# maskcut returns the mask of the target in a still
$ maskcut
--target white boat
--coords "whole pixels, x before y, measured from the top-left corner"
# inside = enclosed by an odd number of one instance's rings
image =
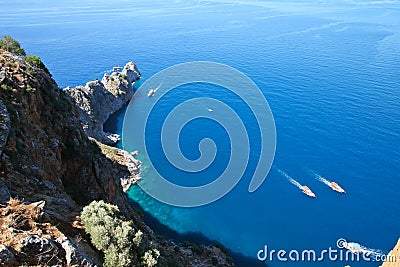
[[[335,182],[330,182],[329,184],[329,188],[330,187],[334,190],[340,193],[346,193],[344,189],[341,187]]]
[[[151,88],[150,88],[147,95],[149,96],[147,97],[151,97],[155,95],[156,90]]]
[[[311,190],[308,186],[302,186],[301,188],[304,194],[305,194],[310,197],[315,198],[316,198],[316,196]]]
[[[345,242],[344,247],[347,249],[351,251],[351,252],[356,254],[357,253],[362,252],[362,249],[360,244],[353,242],[348,242],[350,243],[346,243]]]

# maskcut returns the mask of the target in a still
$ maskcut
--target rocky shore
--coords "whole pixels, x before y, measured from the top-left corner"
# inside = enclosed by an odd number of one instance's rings
[[[135,63],[129,61],[124,67],[121,72],[115,71],[110,74],[105,73],[101,81],[97,80],[87,82],[85,86],[78,86],[74,88],[68,87],[63,90],[68,94],[79,109],[80,119],[83,125],[83,128],[86,134],[105,144],[114,145],[119,141],[119,136],[115,134],[107,133],[103,131],[103,126],[109,117],[129,101],[133,95],[133,84],[140,79],[141,75]]]
[[[139,175],[140,171],[141,162],[133,157],[138,154],[129,152],[116,148],[112,148],[107,146],[114,146],[120,139],[119,134],[104,132],[103,126],[110,116],[120,109],[130,101],[133,95],[133,84],[140,79],[141,75],[135,63],[131,61],[126,64],[121,71],[116,70],[109,74],[105,73],[101,81],[97,80],[87,82],[85,86],[68,87],[63,90],[70,96],[72,100],[79,109],[80,119],[84,132],[98,144],[104,154],[109,158],[116,161],[120,164],[127,167],[129,173],[120,177],[121,184],[124,192],[128,190],[131,185],[135,184],[141,179]]]
[[[120,220],[128,220],[132,228],[143,233],[142,242],[145,249],[153,249],[159,251],[157,266],[234,266],[232,259],[219,247],[188,244],[184,246],[177,245],[156,234],[144,223],[141,213],[130,204],[121,184],[135,180],[141,164],[122,151],[102,143],[113,143],[102,130],[102,126],[108,117],[132,96],[132,84],[141,76],[133,63],[128,63],[122,72],[104,76],[102,81],[89,82],[85,87],[71,88],[61,91],[48,72],[27,62],[20,57],[0,49],[0,266],[102,266],[104,254],[95,247],[86,231],[80,217],[83,207],[95,200],[102,200],[118,207]],[[134,266],[144,266],[141,261]],[[110,87],[110,83],[117,85]]]

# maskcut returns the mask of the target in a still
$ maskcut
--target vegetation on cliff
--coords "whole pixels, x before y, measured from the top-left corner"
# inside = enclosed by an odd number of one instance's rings
[[[90,236],[92,242],[96,248],[104,252],[104,266],[117,267],[129,266],[133,264],[150,267],[155,266],[160,255],[158,250],[152,249],[145,251],[146,246],[142,241],[142,237],[143,233],[139,230],[135,232],[132,222],[119,219],[119,210],[117,206],[106,203],[103,201],[94,201],[84,208],[81,214],[81,220],[85,226],[85,230]],[[143,256],[143,262],[140,261]]]
[[[13,266],[47,266],[51,265],[68,266],[92,266],[113,265],[118,260],[119,266],[153,266],[157,261],[157,266],[233,266],[231,259],[216,246],[200,246],[201,250],[194,250],[190,247],[176,245],[155,234],[143,221],[142,217],[130,205],[121,185],[121,178],[130,175],[128,167],[105,156],[101,150],[110,150],[105,147],[100,149],[97,142],[89,139],[84,131],[79,117],[80,112],[67,93],[59,88],[55,82],[45,70],[29,62],[14,50],[10,52],[0,48],[0,265]],[[87,207],[81,216],[82,209],[86,205],[100,205],[105,209],[110,209],[108,224],[89,220],[93,216],[85,215],[91,209]],[[110,235],[119,232],[118,236],[103,239],[105,234]],[[100,200],[104,201],[96,204],[88,204]],[[103,228],[107,225],[113,228]]]
[[[19,42],[15,40],[10,36],[8,35],[4,35],[0,40],[0,49],[13,53],[20,56],[25,56],[26,54],[23,48],[21,48],[21,46]]]
[[[38,68],[42,69],[51,76],[50,72],[49,71],[45,65],[42,61],[40,57],[35,55],[27,55],[23,57],[26,62],[32,66],[34,66]]]

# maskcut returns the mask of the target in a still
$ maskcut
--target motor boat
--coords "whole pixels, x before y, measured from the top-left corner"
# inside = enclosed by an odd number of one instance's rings
[[[349,243],[344,244],[344,247],[349,250],[353,253],[357,254],[358,253],[363,251],[361,245],[358,243],[353,242],[349,242]]]
[[[310,197],[315,198],[316,198],[316,196],[311,190],[308,186],[302,186],[301,188],[304,194],[305,194]]]
[[[330,187],[334,190],[340,193],[346,193],[344,189],[341,187],[335,182],[330,182],[329,184],[329,188]]]
[[[150,88],[147,95],[149,96],[147,97],[151,97],[154,96],[154,95],[156,91],[155,89]]]

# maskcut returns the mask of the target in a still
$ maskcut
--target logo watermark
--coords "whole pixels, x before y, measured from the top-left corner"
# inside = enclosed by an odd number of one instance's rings
[[[400,261],[395,255],[388,255],[366,248],[355,242],[347,242],[345,239],[341,238],[336,241],[337,248],[328,247],[327,249],[317,250],[312,249],[298,250],[270,249],[266,244],[263,249],[262,249],[257,252],[257,259],[261,261],[267,261],[271,262],[275,261],[284,262],[322,262],[326,261],[339,262],[359,262],[363,261],[368,262],[395,262]]]
[[[169,177],[164,177],[156,167],[148,153],[146,139],[150,133],[148,127],[151,113],[159,101],[169,92],[187,84],[204,83],[219,86],[235,94],[248,106],[255,117],[260,134],[260,150],[258,162],[249,185],[248,192],[254,192],[259,188],[267,176],[272,165],[275,153],[276,141],[276,131],[273,116],[267,101],[261,91],[251,79],[241,72],[229,66],[213,62],[190,62],[173,66],[163,70],[144,82],[137,91],[127,109],[123,123],[122,142],[125,149],[130,140],[136,140],[136,148],[149,162],[156,175],[150,180],[139,183],[140,187],[148,194],[161,202],[180,207],[190,207],[206,205],[221,198],[233,189],[243,176],[248,164],[250,153],[250,144],[249,135],[243,121],[234,108],[220,100],[204,96],[187,100],[174,107],[165,117],[162,127],[160,140],[163,152],[170,164],[180,171],[188,173],[196,173],[206,169],[213,163],[218,152],[214,140],[206,138],[193,145],[198,146],[200,157],[194,160],[186,158],[182,152],[179,143],[180,134],[185,125],[198,118],[213,120],[224,128],[229,137],[231,148],[229,162],[221,175],[206,185],[191,187],[183,186],[171,183]]]

